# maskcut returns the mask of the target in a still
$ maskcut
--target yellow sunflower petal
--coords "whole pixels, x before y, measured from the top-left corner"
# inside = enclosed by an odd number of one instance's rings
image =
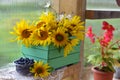
[[[70,52],[71,50],[72,52],[73,48],[71,44],[69,43],[65,46],[64,51],[64,56],[66,57]]]
[[[33,68],[31,68],[31,72],[34,73],[34,77],[46,77],[51,73],[48,72],[49,66],[47,64],[43,64],[43,62],[41,61],[39,62],[35,62]]]
[[[33,32],[32,37],[34,40],[32,41],[32,45],[38,46],[39,45],[45,46],[50,44],[51,42],[51,35],[49,33],[49,29],[44,27],[43,27],[39,29],[38,29]]]
[[[60,47],[65,46],[66,45],[68,40],[68,36],[65,32],[65,28],[58,28],[57,31],[56,30],[53,34],[53,36],[52,40],[55,46]]]
[[[27,46],[28,46],[32,43],[29,43],[30,41],[31,34],[33,30],[32,27],[34,26],[29,25],[25,20],[21,20],[21,21],[17,23],[15,27],[12,29],[15,31],[9,32],[12,34],[16,36],[18,41],[21,41],[21,43],[26,45]]]

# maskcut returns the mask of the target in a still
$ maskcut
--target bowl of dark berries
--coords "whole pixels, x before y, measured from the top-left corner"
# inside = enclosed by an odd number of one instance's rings
[[[30,72],[30,68],[33,67],[34,63],[34,60],[33,59],[25,58],[21,57],[21,58],[15,61],[14,62],[16,66],[16,71],[22,75],[27,76],[31,76],[33,74]]]

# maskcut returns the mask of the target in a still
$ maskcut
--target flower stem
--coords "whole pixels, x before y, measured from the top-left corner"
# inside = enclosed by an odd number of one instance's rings
[[[101,52],[103,58],[104,56],[104,47],[101,47]]]
[[[118,44],[118,48],[120,48],[119,44],[120,40],[118,40],[116,41],[108,47],[110,48],[109,49],[113,47],[111,46],[113,46],[117,43]]]

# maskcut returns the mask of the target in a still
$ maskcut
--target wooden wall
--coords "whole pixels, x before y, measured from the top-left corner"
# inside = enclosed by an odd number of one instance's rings
[[[62,14],[63,13],[73,15],[79,15],[81,17],[82,21],[85,21],[85,16],[86,4],[86,0],[65,0],[67,1],[63,0],[52,0],[52,8],[57,12],[55,13]],[[84,54],[83,48],[84,50],[84,40],[81,44],[80,52],[81,50],[80,55],[80,62],[79,63],[68,67],[66,71],[65,72],[63,79],[64,80],[83,80],[82,77],[83,70],[82,72],[83,68],[83,59],[84,55],[83,52]]]

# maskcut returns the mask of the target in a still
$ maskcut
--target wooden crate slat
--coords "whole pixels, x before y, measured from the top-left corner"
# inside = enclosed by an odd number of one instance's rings
[[[47,47],[37,47],[37,49],[34,45],[34,47],[28,47],[22,46],[21,52],[25,54],[25,55],[29,55],[40,58],[46,59],[50,59],[58,57],[63,57],[64,55],[64,49],[62,48],[59,52],[58,48],[49,48],[49,46]],[[75,53],[79,53],[80,51],[80,44],[76,46],[75,46],[73,51],[70,52],[70,54]],[[47,49],[46,50],[46,48],[47,48]]]

